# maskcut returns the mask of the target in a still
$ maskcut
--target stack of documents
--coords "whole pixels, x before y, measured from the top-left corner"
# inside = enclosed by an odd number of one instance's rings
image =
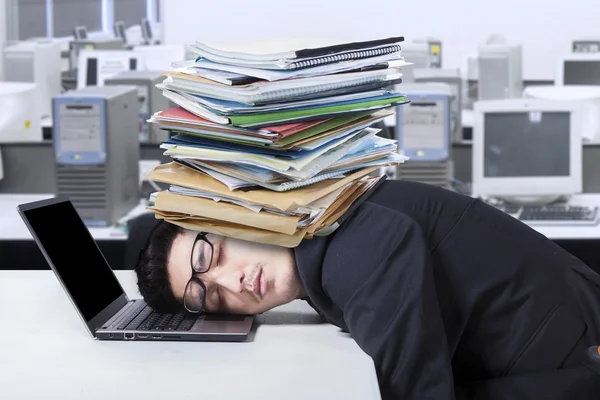
[[[165,73],[165,80],[157,86],[177,107],[155,113],[149,121],[171,132],[171,138],[160,145],[174,161],[155,168],[147,178],[169,184],[169,189],[152,195],[150,208],[157,217],[187,228],[251,241],[294,247],[302,240],[331,233],[339,224],[340,218],[367,192],[375,186],[381,178],[368,176],[381,167],[403,163],[407,158],[398,154],[396,141],[379,137],[372,125],[393,114],[392,107],[406,102],[406,97],[390,88],[401,82],[401,67],[407,65],[400,53],[401,37],[267,54],[227,51],[197,43],[188,48],[197,55],[197,59],[173,63],[175,69]]]

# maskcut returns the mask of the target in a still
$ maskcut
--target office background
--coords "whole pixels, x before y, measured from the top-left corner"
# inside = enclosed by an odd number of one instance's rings
[[[163,30],[165,43],[185,43],[201,38],[208,42],[213,41],[247,40],[299,36],[321,36],[351,40],[361,40],[372,37],[387,37],[403,35],[407,38],[435,37],[443,42],[443,68],[458,68],[462,66],[466,57],[476,52],[477,46],[494,34],[502,35],[510,42],[517,42],[523,45],[524,80],[553,80],[558,60],[558,54],[570,51],[571,42],[574,38],[598,36],[597,7],[587,0],[533,0],[529,1],[507,0],[500,2],[483,2],[475,0],[459,0],[451,2],[436,0],[424,2],[414,1],[387,1],[368,3],[356,0],[307,0],[293,4],[270,0],[259,0],[250,2],[243,0],[229,0],[226,7],[202,7],[202,13],[188,12],[198,6],[196,0],[174,0],[174,7],[161,4]]]
[[[478,45],[492,35],[503,35],[508,41],[521,43],[523,47],[524,80],[554,80],[559,54],[569,51],[573,38],[598,36],[597,19],[590,1],[532,0],[526,2],[515,0],[484,4],[475,0],[462,0],[450,3],[440,0],[429,2],[383,2],[367,6],[357,1],[331,0],[327,1],[307,0],[295,5],[271,0],[258,0],[251,2],[240,0],[229,0],[226,7],[201,5],[197,0],[37,0],[1,0],[0,5],[0,23],[5,12],[7,32],[0,32],[10,41],[51,35],[57,37],[70,35],[74,25],[86,25],[89,31],[112,30],[113,21],[122,20],[128,26],[138,23],[144,15],[162,23],[162,39],[165,44],[184,44],[201,38],[208,42],[237,40],[241,37],[247,40],[303,36],[321,36],[352,40],[363,40],[367,37],[387,37],[402,34],[408,38],[433,36],[443,41],[444,50],[442,56],[445,68],[458,68],[463,66],[467,57],[474,54]],[[310,20],[310,30],[305,29]]]
[[[477,55],[478,47],[495,35],[522,46],[523,79],[525,86],[555,83],[560,56],[570,52],[573,40],[600,36],[596,16],[587,0],[574,0],[567,2],[557,0],[531,1],[506,0],[500,3],[483,3],[473,0],[462,0],[450,3],[439,0],[432,2],[380,2],[366,5],[357,1],[331,0],[327,1],[307,0],[300,3],[278,2],[271,0],[242,1],[232,0],[222,4],[182,0],[0,0],[0,42],[0,46],[39,37],[65,37],[71,35],[75,26],[84,25],[93,37],[97,33],[111,34],[115,21],[123,21],[127,27],[138,24],[142,17],[160,25],[159,40],[162,45],[183,45],[198,40],[210,43],[261,40],[280,40],[301,36],[324,37],[348,41],[403,35],[409,41],[415,38],[435,38],[442,43],[442,64],[444,69],[459,69],[463,80],[471,79],[467,74],[469,60]],[[54,169],[46,167],[54,163],[51,138],[49,133],[40,143],[2,143],[2,155],[6,168],[0,184],[0,195],[10,193],[47,194],[56,192]],[[600,142],[583,145],[583,193],[600,193]],[[467,141],[452,141],[453,176],[457,182],[469,186],[472,176],[472,145]],[[36,269],[44,264],[40,254],[30,252],[32,242],[16,240],[0,250],[0,265],[8,265],[8,261],[17,258],[30,261],[22,263]],[[600,257],[597,250],[600,239],[587,237],[580,240],[560,240],[562,244],[593,265],[600,266]],[[126,267],[122,257],[125,251],[121,241],[107,241],[101,244],[117,269]],[[170,161],[156,143],[140,143],[140,160]],[[141,192],[144,197],[154,188],[147,188]],[[390,126],[392,137],[396,127]]]

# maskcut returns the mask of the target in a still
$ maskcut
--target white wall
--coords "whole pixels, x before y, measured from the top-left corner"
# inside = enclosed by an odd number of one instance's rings
[[[600,11],[600,0],[453,0],[408,1],[394,0],[234,0],[220,1],[171,0],[160,2],[164,44],[185,44],[196,40],[205,42],[238,40],[267,39],[280,37],[313,36],[339,37],[344,40],[362,40],[379,37],[404,36],[408,39],[429,36],[437,37],[443,41],[443,62],[445,67],[460,67],[468,55],[475,53],[477,45],[493,34],[502,34],[510,41],[523,43],[525,79],[554,79],[559,54],[569,52],[571,40],[583,36],[600,36],[600,26],[597,21]]]

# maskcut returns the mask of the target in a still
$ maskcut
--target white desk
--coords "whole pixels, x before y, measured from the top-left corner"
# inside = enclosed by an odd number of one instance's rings
[[[32,240],[32,236],[25,225],[15,208],[20,204],[41,200],[53,197],[55,196],[51,194],[0,194],[0,240]],[[97,240],[127,240],[127,234],[123,231],[114,227],[94,227],[89,229],[93,237]],[[132,210],[131,214],[136,214],[144,211],[144,207],[140,205]]]
[[[353,340],[332,325],[319,323],[315,312],[301,300],[258,316],[259,323],[253,341],[241,343],[159,342],[111,342],[94,340],[89,334],[51,271],[0,271],[0,344],[0,398],[13,400],[22,399],[99,400],[116,399],[242,399],[246,400],[289,399],[354,399],[359,400],[380,399],[376,376],[372,360],[360,350]],[[132,271],[116,271],[129,297],[136,297],[135,278]]]

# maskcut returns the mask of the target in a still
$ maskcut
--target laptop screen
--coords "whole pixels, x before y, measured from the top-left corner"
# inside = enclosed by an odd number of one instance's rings
[[[123,294],[123,290],[87,228],[70,201],[64,201],[26,210],[22,212],[39,240],[38,245],[44,249],[66,289],[84,318],[88,322]]]

